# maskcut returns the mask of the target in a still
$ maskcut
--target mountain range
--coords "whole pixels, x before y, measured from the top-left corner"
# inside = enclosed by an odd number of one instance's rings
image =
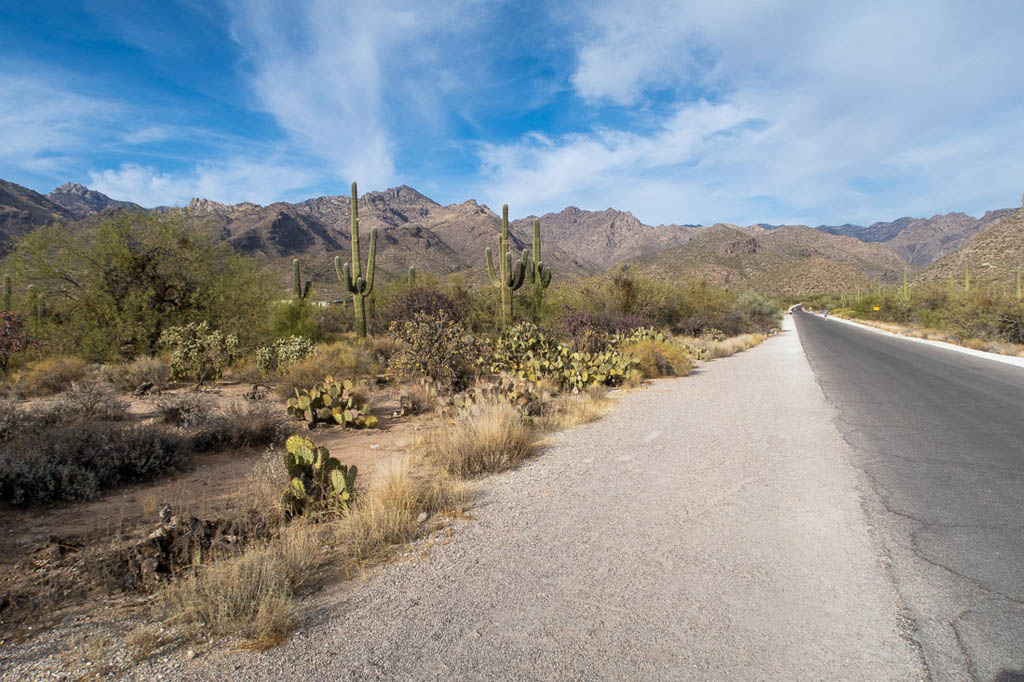
[[[598,212],[569,207],[559,212],[516,219],[510,223],[512,250],[530,247],[533,219],[542,221],[543,258],[561,280],[579,277],[622,265],[659,277],[677,279],[698,276],[729,287],[751,287],[771,293],[810,293],[901,280],[906,266],[919,278],[939,278],[930,271],[947,271],[962,252],[987,234],[1001,234],[999,261],[1020,262],[1022,225],[1017,209],[993,210],[978,219],[959,213],[877,222],[867,226],[737,225],[645,225],[629,212],[609,208]],[[338,294],[332,263],[335,254],[348,261],[351,199],[344,195],[323,196],[296,203],[279,202],[263,206],[251,203],[224,204],[196,197],[185,207],[145,209],[131,202],[118,201],[79,184],[67,183],[45,195],[0,179],[0,251],[5,252],[13,240],[33,227],[55,221],[74,223],[121,210],[177,212],[208,222],[235,249],[275,262],[300,257],[309,276],[323,284],[322,295]],[[493,210],[472,200],[444,206],[405,185],[360,196],[360,225],[364,234],[378,228],[378,268],[385,277],[402,276],[410,266],[440,276],[464,271],[471,282],[483,282],[483,251],[496,245],[500,219]]]

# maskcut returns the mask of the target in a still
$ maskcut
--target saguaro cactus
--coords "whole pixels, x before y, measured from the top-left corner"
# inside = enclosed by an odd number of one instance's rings
[[[3,311],[8,312],[11,310],[11,279],[8,274],[4,274],[3,279],[2,305]]]
[[[343,268],[339,257],[335,257],[335,266],[338,277],[353,296],[353,311],[357,334],[361,337],[366,337],[366,310],[364,299],[369,298],[373,292],[377,235],[377,228],[371,230],[369,251],[365,277],[361,274],[357,185],[354,181],[351,186],[351,234],[352,264],[345,263]]]
[[[1019,265],[1016,270],[1016,297],[1019,302],[1024,296],[1024,291],[1022,287],[1021,268]]]
[[[543,292],[550,284],[552,273],[549,267],[543,264],[541,254],[540,219],[533,220],[532,263],[528,268],[528,278],[532,288],[534,306],[534,317],[538,315],[543,299]]]
[[[307,300],[311,291],[311,281],[307,280],[303,287],[301,279],[300,263],[299,259],[293,259],[294,298],[297,300]]]
[[[416,286],[416,272],[414,267],[410,265],[408,272],[408,285],[410,288]]]
[[[903,276],[903,298],[906,302],[910,300],[909,285],[908,280],[907,269],[905,266]]]
[[[498,289],[500,296],[502,326],[507,326],[512,320],[512,294],[521,287],[525,279],[529,257],[528,249],[523,250],[521,259],[514,268],[509,244],[508,207],[506,203],[502,210],[502,223],[499,241],[499,250],[498,255],[499,267],[497,272],[494,266],[490,247],[485,248],[485,255],[490,279],[493,286]]]

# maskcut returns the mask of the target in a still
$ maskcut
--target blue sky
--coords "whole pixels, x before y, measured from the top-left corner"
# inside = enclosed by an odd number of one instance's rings
[[[567,207],[628,209],[646,223],[842,223],[1018,206],[1024,184],[1024,2],[901,1],[895,2],[664,0],[554,2],[392,2],[200,0],[149,2],[8,0],[0,6],[0,177],[45,192],[68,180],[147,206],[185,203],[194,195],[225,202],[288,200],[345,192],[353,179],[363,192],[407,183],[443,204],[474,198],[493,207],[507,201],[516,217]]]

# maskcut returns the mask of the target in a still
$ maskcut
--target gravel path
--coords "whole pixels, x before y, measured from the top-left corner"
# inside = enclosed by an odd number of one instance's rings
[[[387,565],[362,582],[343,585],[312,600],[299,632],[285,646],[265,653],[217,652],[138,668],[135,679],[232,680],[390,679],[407,680],[661,680],[921,680],[918,650],[902,628],[899,603],[860,506],[858,476],[794,332],[790,329],[751,351],[706,365],[693,377],[658,382],[649,389],[627,393],[604,420],[557,435],[539,460],[488,481],[473,520],[457,524],[454,543],[432,547],[427,557]]]

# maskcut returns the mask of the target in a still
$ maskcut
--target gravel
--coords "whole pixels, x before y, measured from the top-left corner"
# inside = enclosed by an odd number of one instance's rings
[[[692,377],[659,381],[646,390],[621,393],[619,403],[603,420],[556,435],[541,456],[514,471],[485,480],[472,519],[455,524],[453,538],[436,537],[411,549],[406,559],[375,570],[364,579],[316,595],[304,605],[301,626],[285,646],[263,653],[215,650],[142,664],[130,679],[230,680],[476,680],[759,679],[923,680],[919,654],[902,621],[900,604],[887,576],[884,556],[866,524],[850,455],[804,357],[794,330],[789,329],[756,349],[703,366]]]

